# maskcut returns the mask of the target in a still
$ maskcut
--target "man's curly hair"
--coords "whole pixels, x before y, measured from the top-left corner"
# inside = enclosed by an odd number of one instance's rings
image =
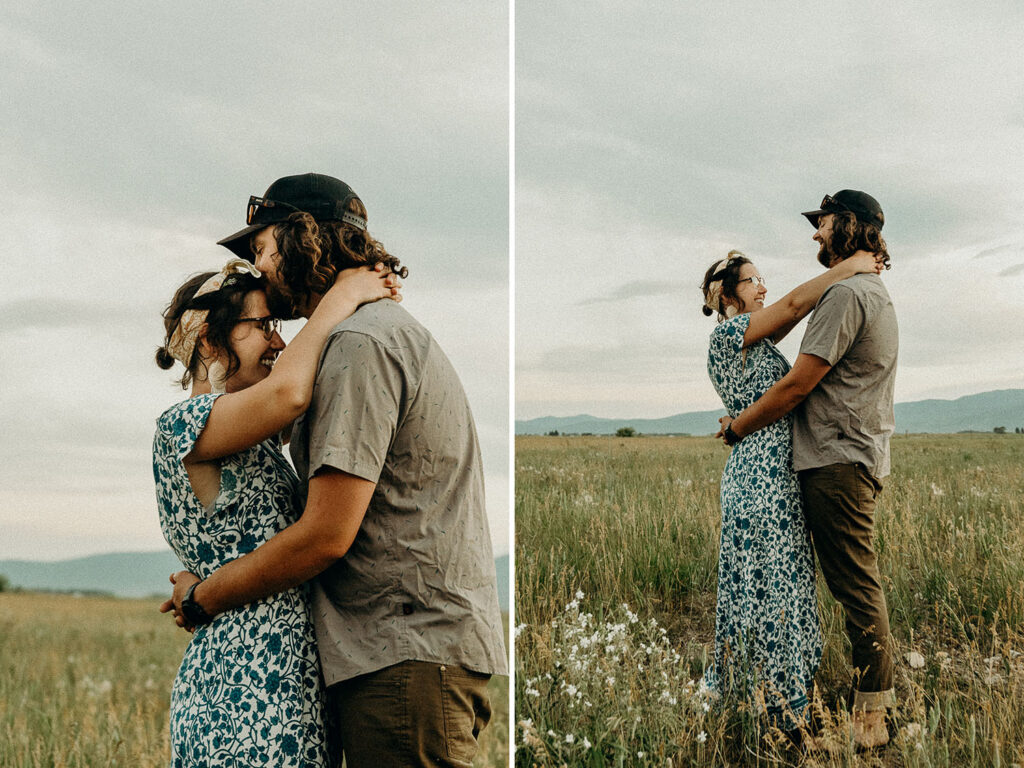
[[[278,270],[294,307],[304,306],[316,294],[322,295],[330,289],[339,271],[352,267],[369,266],[381,262],[393,273],[404,279],[408,274],[408,268],[401,265],[399,258],[389,254],[383,245],[366,232],[341,221],[315,221],[309,213],[297,212],[288,216],[287,220],[276,225],[273,233],[281,259]],[[354,197],[348,204],[348,209],[365,220],[367,213],[361,201]]]
[[[832,231],[826,255],[843,261],[859,250],[881,255],[886,269],[891,269],[890,259],[886,243],[879,228],[875,225],[860,222],[853,213],[844,210],[833,214]],[[822,263],[826,268],[830,265]]]

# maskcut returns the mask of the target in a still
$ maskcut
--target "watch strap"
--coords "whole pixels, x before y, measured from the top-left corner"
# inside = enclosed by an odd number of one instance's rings
[[[201,605],[194,597],[194,591],[201,581],[197,581],[188,589],[181,603],[181,613],[187,622],[193,626],[198,626],[208,624],[214,619]]]

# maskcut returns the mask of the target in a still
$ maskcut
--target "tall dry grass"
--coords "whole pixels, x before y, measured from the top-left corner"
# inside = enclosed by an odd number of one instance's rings
[[[189,637],[156,609],[159,601],[9,592],[0,594],[0,767],[5,768],[83,768],[116,767],[144,768],[168,766],[170,760],[168,718],[170,688]],[[491,723],[482,735],[480,752],[474,765],[496,768],[508,765],[508,678],[494,678],[489,686],[494,713]]]
[[[693,691],[711,651],[719,527],[718,485],[727,450],[710,438],[537,438],[518,439],[516,481],[517,764],[532,765],[790,765],[805,759],[741,701],[707,709]],[[1024,764],[1024,590],[1024,436],[957,435],[953,436],[897,436],[893,442],[893,469],[876,512],[876,540],[898,652],[897,691],[901,703],[893,718],[894,741],[885,749],[856,755],[846,733],[844,703],[850,684],[849,653],[840,609],[819,582],[819,604],[826,645],[818,680],[820,702],[832,751],[806,759],[814,765],[971,766]],[[680,660],[645,664],[651,621]],[[625,623],[626,635],[579,649],[580,637],[607,636],[608,628]],[[590,707],[569,700],[565,692],[586,687]]]

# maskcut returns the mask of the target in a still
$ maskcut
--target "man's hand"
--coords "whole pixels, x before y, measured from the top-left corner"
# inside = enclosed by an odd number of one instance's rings
[[[161,604],[159,609],[161,613],[171,612],[177,625],[190,632],[194,631],[194,627],[187,624],[181,612],[181,602],[191,586],[201,580],[198,576],[188,571],[181,571],[170,575],[169,580],[174,586],[172,597]]]

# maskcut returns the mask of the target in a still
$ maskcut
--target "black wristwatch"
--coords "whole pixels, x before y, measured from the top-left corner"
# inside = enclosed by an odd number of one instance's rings
[[[211,623],[213,618],[194,598],[194,591],[201,581],[197,581],[189,588],[181,602],[180,612],[184,619],[192,626],[200,626]]]
[[[722,431],[727,445],[732,446],[738,443],[742,438],[733,431],[731,423]]]

